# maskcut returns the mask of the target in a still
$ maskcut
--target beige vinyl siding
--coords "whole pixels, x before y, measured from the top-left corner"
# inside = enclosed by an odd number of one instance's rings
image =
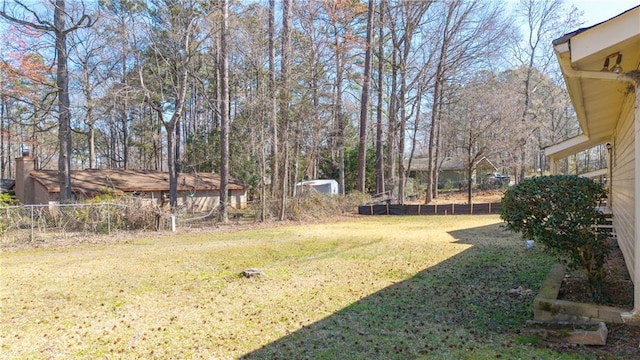
[[[231,206],[234,208],[238,209],[242,209],[246,208],[247,200],[247,192],[244,190],[232,190],[230,191],[231,195],[229,201]]]
[[[183,191],[179,192],[178,203],[179,206],[186,205],[187,211],[194,212],[200,212],[209,211],[215,207],[219,204],[219,190],[202,190],[192,193],[187,191]]]
[[[620,120],[617,125],[614,136],[613,160],[611,204],[614,217],[614,223],[619,245],[623,253],[628,270],[632,275],[636,260],[634,256],[635,237],[634,190],[635,139],[634,118],[634,101],[626,101],[622,110]]]

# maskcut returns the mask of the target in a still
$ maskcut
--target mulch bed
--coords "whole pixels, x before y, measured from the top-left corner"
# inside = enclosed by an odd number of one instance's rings
[[[621,250],[617,245],[613,245],[612,249],[605,267],[607,275],[604,286],[603,293],[603,299],[596,304],[632,309],[633,305],[633,294],[634,286],[627,269],[625,263]],[[567,274],[563,281],[558,298],[570,301],[588,303],[592,302],[589,296],[589,288],[584,274],[579,271],[572,271]]]
[[[618,358],[623,359],[640,359],[640,326],[634,326],[623,324],[607,324],[608,332],[607,344],[603,346],[581,346],[562,344],[546,344],[558,350],[559,347],[568,352],[585,353],[593,354],[600,359]],[[627,309],[633,309],[633,292],[634,287],[625,264],[622,253],[617,245],[613,245],[611,253],[605,266],[607,273],[603,294],[603,301],[595,302],[599,304]],[[558,298],[570,301],[586,303],[591,303],[587,282],[585,276],[579,272],[568,272],[563,281]]]

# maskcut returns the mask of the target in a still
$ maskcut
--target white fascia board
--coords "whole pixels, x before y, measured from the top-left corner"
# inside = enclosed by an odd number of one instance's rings
[[[585,135],[580,135],[550,146],[544,148],[546,156],[552,159],[561,159],[601,144],[605,143],[608,139],[604,138],[592,139]]]
[[[640,7],[638,7],[573,36],[571,39],[570,52],[571,50],[571,61],[576,62],[591,55],[620,43],[640,34]]]
[[[592,178],[600,176],[607,176],[608,174],[609,169],[607,168],[605,168],[581,174],[579,176],[583,177]]]
[[[554,46],[555,51],[557,54],[561,54],[568,53],[570,50],[569,42],[568,41],[564,41],[564,42]]]
[[[546,156],[551,157],[554,155],[584,143],[589,140],[588,136],[584,135],[580,135],[575,137],[574,137],[547,147],[544,150]]]

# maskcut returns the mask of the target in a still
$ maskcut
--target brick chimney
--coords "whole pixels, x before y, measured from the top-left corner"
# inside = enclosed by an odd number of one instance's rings
[[[22,157],[16,158],[16,167],[15,190],[16,196],[21,203],[26,205],[34,203],[34,181],[30,176],[31,171],[35,170],[35,165],[36,159],[30,156],[29,150],[27,148],[23,148]]]

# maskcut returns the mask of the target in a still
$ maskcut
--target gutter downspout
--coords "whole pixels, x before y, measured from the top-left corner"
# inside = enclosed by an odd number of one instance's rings
[[[635,137],[634,146],[635,158],[634,163],[635,169],[634,180],[634,237],[635,241],[634,246],[634,267],[632,275],[634,286],[634,306],[633,310],[621,314],[622,319],[625,323],[640,324],[640,197],[640,120],[640,80],[626,79],[632,80],[635,87],[635,110],[634,129]]]

